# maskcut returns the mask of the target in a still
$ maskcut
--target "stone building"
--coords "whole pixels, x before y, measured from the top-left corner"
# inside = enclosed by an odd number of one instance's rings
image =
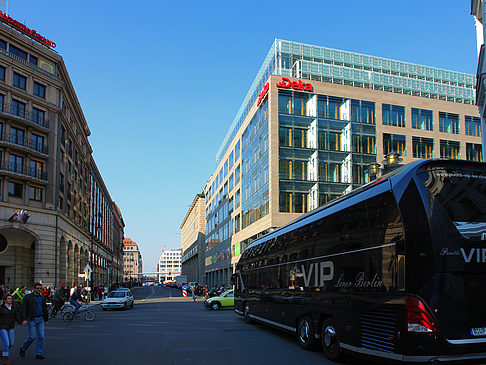
[[[53,50],[55,43],[40,36],[41,31],[33,31],[2,13],[0,17],[0,282],[10,287],[26,284],[30,286],[37,280],[48,286],[58,285],[61,281],[71,285],[78,283],[88,284],[82,275],[87,264],[93,269],[92,284],[107,284],[116,280],[122,269],[122,244],[124,224],[120,211],[112,200],[93,159],[89,141],[90,131],[62,57]]]

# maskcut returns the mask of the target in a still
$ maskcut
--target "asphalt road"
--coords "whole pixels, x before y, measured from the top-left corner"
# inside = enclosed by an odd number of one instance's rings
[[[19,358],[18,349],[27,336],[27,329],[23,326],[16,326],[15,346],[10,357],[13,364],[51,364],[68,365],[155,364],[172,365],[193,364],[230,365],[245,364],[335,364],[326,359],[321,351],[307,351],[299,347],[293,335],[258,324],[248,324],[231,309],[213,311],[203,308],[202,299],[194,303],[190,298],[182,298],[179,290],[159,287],[134,288],[135,304],[134,309],[102,312],[100,306],[95,306],[96,318],[92,323],[76,318],[71,324],[58,319],[51,320],[45,330],[44,361],[35,360],[35,342],[28,350],[25,358]],[[351,361],[349,365],[372,365],[362,361]]]

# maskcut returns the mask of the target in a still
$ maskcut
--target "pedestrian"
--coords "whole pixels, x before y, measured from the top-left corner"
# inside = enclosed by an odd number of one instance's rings
[[[12,296],[13,301],[20,305],[18,306],[20,307],[22,301],[26,294],[26,287],[27,286],[23,285],[16,289],[12,295]]]
[[[195,303],[196,300],[196,286],[194,283],[191,287],[192,294],[192,298]]]
[[[27,295],[23,298],[21,310],[22,310],[23,325],[28,325],[28,332],[29,336],[20,348],[20,357],[25,357],[25,353],[29,346],[36,340],[36,354],[35,358],[41,360],[46,358],[42,354],[44,342],[44,326],[48,324],[48,314],[46,302],[42,295],[42,283],[35,283],[34,286],[33,293]]]
[[[20,310],[20,306],[18,303],[14,302],[11,295],[7,293],[3,299],[3,303],[0,307],[0,336],[2,343],[2,354],[1,358],[5,365],[11,365],[9,358],[9,350],[14,346],[15,331],[14,333],[15,322],[22,323],[21,315]]]

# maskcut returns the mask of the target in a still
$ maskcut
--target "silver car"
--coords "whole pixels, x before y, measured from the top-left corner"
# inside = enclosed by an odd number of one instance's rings
[[[112,309],[124,309],[133,308],[134,304],[134,299],[132,294],[130,290],[125,289],[123,290],[117,290],[109,293],[107,297],[103,301],[102,305],[102,310],[107,311],[105,310]]]

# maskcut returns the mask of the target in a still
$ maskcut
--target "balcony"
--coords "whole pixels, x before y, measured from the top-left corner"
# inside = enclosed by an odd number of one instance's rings
[[[49,127],[49,121],[43,118],[40,118],[32,113],[32,111],[26,111],[25,108],[20,107],[17,105],[13,105],[5,103],[0,105],[0,112],[4,114],[18,118],[24,121],[27,121],[41,127],[48,129]]]
[[[27,66],[35,71],[40,73],[53,79],[60,83],[63,83],[62,79],[56,75],[53,74],[29,62],[21,58],[16,55],[9,52],[1,48],[0,49],[0,53],[3,54],[16,61],[23,64],[23,65]]]
[[[37,169],[33,168],[23,165],[18,165],[18,164],[5,161],[1,161],[0,164],[0,172],[5,172],[12,173],[16,175],[20,175],[38,180],[41,180],[47,182],[47,172],[38,171]]]
[[[45,155],[45,158],[48,154],[48,147],[44,145],[39,143],[35,143],[32,141],[25,138],[21,139],[16,135],[5,134],[1,134],[1,131],[0,134],[0,143],[2,142],[6,142],[13,145],[18,146],[24,147],[37,152],[42,155]]]

